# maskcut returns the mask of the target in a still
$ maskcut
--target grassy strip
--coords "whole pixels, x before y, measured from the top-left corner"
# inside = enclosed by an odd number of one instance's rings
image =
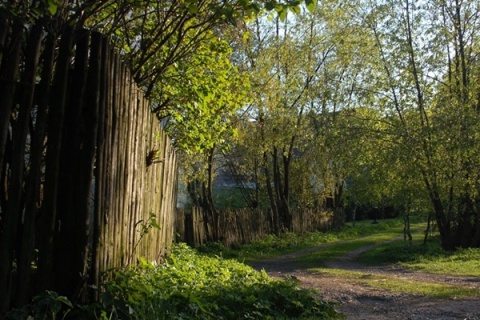
[[[311,270],[316,272],[333,275],[345,279],[351,280],[352,282],[365,284],[371,287],[378,288],[395,292],[426,296],[434,298],[447,298],[451,299],[472,297],[476,297],[480,296],[479,289],[467,288],[459,286],[425,282],[415,281],[371,274],[362,272],[356,272],[337,269],[316,268]]]
[[[378,224],[372,224],[371,220],[358,222],[354,225],[348,222],[341,230],[334,230],[326,232],[311,232],[298,234],[292,233],[285,233],[279,236],[269,235],[261,239],[259,239],[249,244],[239,245],[233,248],[226,248],[220,243],[211,243],[201,247],[198,250],[209,255],[219,255],[226,258],[232,258],[241,261],[252,261],[280,255],[312,247],[322,244],[337,242],[343,240],[360,238],[389,231],[394,230],[395,236],[401,236],[403,231],[403,221],[400,219],[390,219],[386,220],[379,220]],[[416,223],[420,228],[424,228],[425,223]]]
[[[423,236],[420,234],[414,236],[414,240],[412,244],[401,241],[381,245],[365,253],[360,256],[360,262],[372,265],[391,264],[399,264],[405,267],[421,270],[427,272],[445,274],[471,276],[480,276],[480,248],[460,249],[454,252],[447,252],[441,249],[438,239],[431,240],[425,245],[423,245]]]
[[[373,246],[379,243],[391,240],[402,236],[403,229],[400,225],[390,223],[381,228],[372,230],[371,235],[349,240],[334,243],[321,249],[299,257],[295,259],[296,263],[305,268],[312,268],[322,266],[325,261],[333,260],[354,250],[364,247]],[[417,232],[423,228],[424,223],[417,223],[411,226],[412,232]]]
[[[393,291],[439,298],[452,298],[475,297],[480,296],[478,289],[467,288],[458,286],[434,283],[428,283],[394,278],[365,273],[319,268],[323,261],[333,260],[353,250],[388,241],[376,247],[361,255],[361,262],[375,265],[397,263],[407,267],[421,269],[427,272],[434,272],[450,274],[480,276],[480,249],[471,249],[459,250],[453,253],[443,251],[437,241],[430,241],[427,246],[421,245],[425,223],[416,223],[411,225],[411,230],[414,235],[414,240],[411,245],[403,240],[387,242],[403,235],[403,224],[401,220],[380,221],[380,225],[369,222],[359,223],[355,226],[348,224],[343,230],[326,233],[312,233],[299,235],[287,234],[280,237],[271,236],[249,245],[243,246],[233,250],[221,247],[219,252],[225,255],[230,255],[236,258],[241,257],[248,259],[261,258],[315,246],[325,243],[330,243],[323,248],[296,258],[296,262],[303,267],[349,279],[353,282],[362,283],[374,287]]]
[[[306,254],[294,259],[295,263],[304,268],[313,268],[321,266],[327,261],[333,260],[351,251],[364,247],[370,246],[382,242],[390,240],[398,236],[398,233],[383,233],[357,239],[344,241],[333,244],[319,250]]]

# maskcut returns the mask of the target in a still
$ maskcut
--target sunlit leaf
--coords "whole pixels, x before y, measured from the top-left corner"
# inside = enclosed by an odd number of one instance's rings
[[[49,12],[51,15],[55,15],[57,13],[58,9],[58,4],[56,0],[48,0],[48,8]]]
[[[285,7],[281,6],[283,7],[277,7],[277,9],[276,9],[279,16],[279,19],[283,22],[285,22],[287,17],[288,11]]]
[[[305,0],[305,4],[307,8],[307,9],[310,13],[314,13],[313,12],[315,9],[317,5],[317,0]]]

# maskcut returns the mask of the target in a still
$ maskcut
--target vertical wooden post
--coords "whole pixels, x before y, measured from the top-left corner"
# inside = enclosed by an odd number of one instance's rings
[[[87,80],[89,41],[89,32],[85,30],[76,30],[73,35],[75,39],[75,56],[73,70],[69,73],[67,94],[64,111],[64,121],[60,151],[59,168],[60,174],[58,178],[57,214],[56,218],[59,226],[54,242],[54,261],[64,261],[61,263],[53,263],[54,283],[54,289],[61,294],[68,296],[70,299],[74,299],[74,293],[80,281],[81,269],[77,267],[79,257],[83,251],[79,244],[80,239],[84,238],[86,226],[80,222],[78,207],[79,203],[75,200],[81,188],[81,152],[84,147],[83,136],[87,127],[83,113]],[[88,130],[92,126],[88,124]]]
[[[10,39],[7,43],[9,54],[3,56],[0,71],[0,171],[3,177],[8,175],[4,166],[8,132],[10,127],[10,117],[13,106],[20,59],[21,57],[21,40],[23,32],[23,23],[19,20],[15,20],[12,25]],[[19,218],[18,213],[3,207],[1,217],[3,221],[0,236],[0,293],[0,313],[9,307],[11,295],[11,275],[13,259],[13,244],[15,240],[17,229],[17,225]],[[2,33],[7,31],[3,30]]]
[[[57,222],[58,179],[60,172],[60,156],[63,128],[64,112],[67,93],[68,78],[72,47],[73,29],[67,26],[62,35],[58,57],[56,65],[53,88],[54,95],[52,97],[49,113],[48,126],[48,143],[46,159],[44,199],[42,210],[41,222],[43,233],[39,245],[38,282],[38,291],[42,291],[52,286],[53,254],[55,232],[62,227]]]
[[[108,62],[109,58],[109,53],[108,42],[103,39],[100,34],[94,34],[94,38],[91,43],[96,43],[97,38],[100,43],[99,72],[99,85],[98,126],[96,144],[95,164],[94,175],[95,184],[94,199],[92,237],[92,269],[90,273],[90,285],[97,286],[100,282],[100,273],[101,259],[99,255],[102,251],[104,245],[103,238],[103,233],[101,229],[104,219],[104,210],[106,206],[104,188],[106,184],[105,175],[106,170],[105,165],[107,161],[104,152],[106,129],[106,108],[108,100],[108,82],[109,66]],[[98,300],[98,292],[94,291],[91,298]]]
[[[35,84],[39,60],[43,28],[40,23],[36,23],[31,29],[30,36],[28,40],[25,61],[25,69],[22,78],[22,97],[17,122],[14,128],[13,136],[12,169],[10,180],[8,215],[16,216],[16,221],[19,221],[18,217],[22,216],[20,230],[23,231],[20,238],[20,249],[17,255],[17,266],[18,274],[16,306],[20,307],[27,303],[30,286],[31,263],[33,258],[34,250],[34,240],[35,212],[23,211],[23,206],[22,199],[25,179],[24,174],[26,145],[32,108],[33,106]],[[6,236],[15,239],[15,228],[13,228],[6,233],[14,232]]]

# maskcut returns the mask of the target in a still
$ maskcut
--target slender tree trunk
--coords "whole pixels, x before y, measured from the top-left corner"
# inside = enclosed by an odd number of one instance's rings
[[[280,234],[279,217],[277,204],[272,186],[272,178],[270,172],[268,168],[268,155],[265,151],[263,155],[264,159],[264,168],[266,179],[266,185],[270,203],[271,209],[271,221],[273,228],[272,228],[275,234],[278,235]]]
[[[275,146],[272,153],[273,174],[274,190],[274,199],[278,213],[278,217],[279,231],[283,231],[286,227],[285,222],[284,208],[284,204],[282,200],[282,191],[283,193],[282,187],[280,171],[278,161],[278,152]]]
[[[452,237],[451,223],[449,219],[447,219],[442,202],[437,192],[434,189],[430,194],[430,199],[434,208],[435,216],[438,228],[440,233],[441,243],[442,247],[446,250],[455,250],[455,243]]]
[[[455,250],[455,242],[452,237],[451,220],[447,216],[451,212],[445,212],[444,205],[442,202],[436,180],[436,174],[434,164],[432,145],[429,142],[433,140],[430,135],[430,130],[428,130],[427,136],[423,137],[422,142],[422,148],[426,163],[426,167],[422,169],[422,173],[425,184],[429,194],[430,200],[434,209],[437,223],[442,241],[442,247],[447,250]],[[410,18],[410,1],[406,0],[405,4],[408,53],[409,57],[408,61],[415,85],[416,97],[416,105],[422,128],[430,128],[429,118],[425,109],[423,92],[421,88],[421,83],[417,65],[413,42],[412,30]]]
[[[431,232],[431,225],[432,215],[433,214],[429,213],[427,221],[427,227],[425,231],[424,239],[423,244],[426,245],[428,240],[429,235]]]
[[[284,227],[289,231],[293,231],[292,218],[292,213],[291,213],[289,200],[290,196],[289,192],[290,190],[290,161],[291,157],[289,154],[288,156],[282,155],[283,163],[283,192],[281,192],[282,211],[284,216]],[[292,141],[293,144],[293,138]]]
[[[461,201],[462,203],[459,210],[458,225],[456,232],[455,242],[455,246],[466,248],[470,247],[471,242],[473,238],[474,232],[473,226],[474,220],[474,213],[473,202],[469,195],[465,195]]]
[[[255,209],[259,208],[260,204],[260,196],[259,198],[260,187],[259,183],[258,174],[259,169],[258,162],[257,158],[255,158],[254,172],[255,190],[255,196],[253,209]]]
[[[207,179],[205,184],[204,182],[203,192],[204,190],[204,208],[208,213],[212,229],[212,239],[209,240],[219,241],[220,228],[219,221],[219,213],[214,204],[213,199],[213,163],[215,150],[215,146],[208,150],[208,154],[207,163],[208,161],[207,170]]]
[[[409,244],[410,243],[411,243],[413,239],[411,234],[410,227],[410,214],[407,213],[404,219],[404,241],[406,241],[408,237]]]
[[[473,247],[480,247],[480,209],[477,204],[474,221],[474,230],[471,245]],[[478,199],[477,202],[478,204]]]

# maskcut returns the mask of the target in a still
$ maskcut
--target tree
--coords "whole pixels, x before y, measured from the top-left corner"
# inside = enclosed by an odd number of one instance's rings
[[[248,78],[235,67],[229,59],[231,49],[226,41],[212,37],[210,42],[206,42],[199,48],[191,59],[183,64],[178,64],[178,68],[173,72],[178,72],[178,83],[174,86],[166,87],[165,91],[172,90],[166,95],[174,101],[178,101],[178,105],[170,108],[170,120],[167,127],[179,151],[185,171],[184,178],[195,204],[202,207],[205,215],[204,222],[211,225],[212,234],[207,233],[207,239],[211,241],[218,241],[219,216],[213,201],[213,181],[215,174],[216,158],[217,154],[225,151],[229,146],[229,141],[235,138],[236,132],[233,124],[235,112],[243,105],[248,102],[248,93],[249,85]]]
[[[474,31],[478,26],[478,2],[458,2],[427,1],[420,3],[387,1],[383,3],[359,4],[355,15],[369,32],[368,41],[375,43],[369,59],[365,61],[363,73],[373,79],[365,88],[371,93],[368,101],[371,108],[377,108],[383,115],[380,121],[387,123],[393,130],[383,132],[392,141],[401,142],[403,146],[398,146],[391,150],[403,161],[396,174],[399,184],[411,183],[414,188],[421,188],[421,192],[409,192],[412,196],[418,198],[427,195],[436,219],[444,249],[479,245],[478,212],[477,205],[478,173],[474,168],[478,162],[478,151],[475,132],[478,124],[476,70],[477,38]],[[390,156],[388,163],[394,163],[394,157]],[[404,188],[397,188],[397,194]]]
[[[290,209],[294,207],[310,207],[316,203],[320,206],[334,197],[339,205],[343,181],[343,168],[335,157],[335,147],[324,147],[326,137],[336,130],[335,123],[336,114],[350,102],[351,95],[342,96],[342,91],[347,89],[349,85],[339,81],[345,76],[347,68],[339,65],[339,57],[335,42],[339,40],[333,32],[327,31],[327,23],[324,16],[328,10],[319,5],[313,14],[298,14],[292,19],[287,18],[283,21],[268,16],[250,23],[247,44],[238,55],[243,66],[250,71],[252,86],[255,95],[252,104],[243,110],[242,119],[239,124],[242,143],[237,149],[250,150],[242,153],[242,160],[237,162],[240,168],[255,168],[248,175],[256,180],[256,196],[257,202],[261,193],[258,189],[260,185],[268,197],[272,215],[271,221],[276,232],[291,228],[291,218]]]
[[[272,211],[272,222],[277,233],[282,229],[291,229],[290,196],[290,170],[296,139],[296,133],[295,126],[302,126],[304,98],[310,75],[305,76],[301,74],[299,64],[294,62],[292,58],[297,55],[302,54],[295,47],[297,40],[291,35],[292,31],[287,19],[285,23],[281,23],[278,17],[270,26],[264,25],[265,30],[260,30],[260,20],[255,21],[256,29],[250,34],[254,43],[259,48],[252,47],[253,51],[247,52],[247,62],[256,74],[254,89],[256,93],[253,105],[257,125],[256,129],[259,133],[260,151],[260,159],[256,160],[263,168],[265,176],[265,183],[269,198]]]
[[[216,81],[235,74],[234,70],[227,62],[202,60],[196,53],[208,53],[208,44],[218,45],[214,57],[225,59],[228,51],[221,41],[214,42],[222,25],[258,11],[265,5],[260,1],[169,1],[155,0],[135,1],[92,0],[76,1],[30,0],[26,1],[3,1],[0,5],[0,162],[2,182],[0,228],[0,310],[4,312],[11,304],[15,262],[18,267],[18,305],[25,303],[31,293],[28,278],[22,275],[30,272],[35,250],[38,249],[38,281],[40,289],[55,287],[48,276],[54,271],[77,275],[87,269],[67,268],[63,261],[54,261],[54,257],[66,257],[69,247],[54,248],[53,243],[65,244],[64,238],[54,239],[57,214],[61,214],[71,228],[80,233],[85,230],[85,210],[80,216],[73,213],[88,206],[89,183],[83,184],[78,196],[84,200],[79,206],[59,196],[59,191],[68,193],[63,184],[73,179],[72,172],[60,167],[60,159],[68,158],[68,152],[61,152],[60,145],[74,138],[84,124],[64,119],[76,119],[74,114],[66,114],[64,107],[67,101],[74,106],[81,106],[83,97],[69,96],[64,75],[84,68],[89,54],[87,28],[101,31],[116,44],[140,85],[156,104],[155,112],[162,112],[161,116],[174,116],[180,127],[179,114],[183,117],[190,112],[189,121],[196,121],[191,115],[197,112],[202,120],[201,110],[210,112],[203,123],[213,122],[217,128],[225,128],[221,114],[228,104],[223,97],[216,105],[210,100],[219,98]],[[209,76],[205,73],[203,79],[210,79],[210,87],[197,85],[187,101],[171,100],[182,86],[177,76],[192,76],[192,71],[184,66],[193,61],[199,68],[210,62],[220,67]],[[84,267],[88,262],[85,253],[88,249],[83,235],[75,238],[75,261],[83,259]],[[85,160],[86,177],[93,169],[95,136],[88,138],[89,153]],[[85,92],[87,84],[95,81],[84,73],[75,84],[81,92]],[[286,4],[268,2],[269,6],[277,7],[279,12],[300,3]],[[95,106],[98,101],[87,93],[88,105]],[[62,66],[55,78],[51,80],[53,66]],[[48,92],[55,89],[56,96],[50,101]],[[194,126],[183,121],[185,131]],[[77,48],[73,48],[73,40],[79,40]],[[40,225],[39,232],[35,232],[36,221]],[[48,145],[45,153],[45,139],[48,134]],[[71,63],[75,63],[75,71],[69,69]],[[38,65],[40,55],[45,63]],[[32,110],[36,111],[36,118],[32,119]],[[75,230],[77,221],[83,224]],[[68,288],[72,297],[74,288]],[[210,140],[203,146],[213,145]],[[102,41],[97,37],[96,46]],[[218,86],[225,89],[224,84]]]

